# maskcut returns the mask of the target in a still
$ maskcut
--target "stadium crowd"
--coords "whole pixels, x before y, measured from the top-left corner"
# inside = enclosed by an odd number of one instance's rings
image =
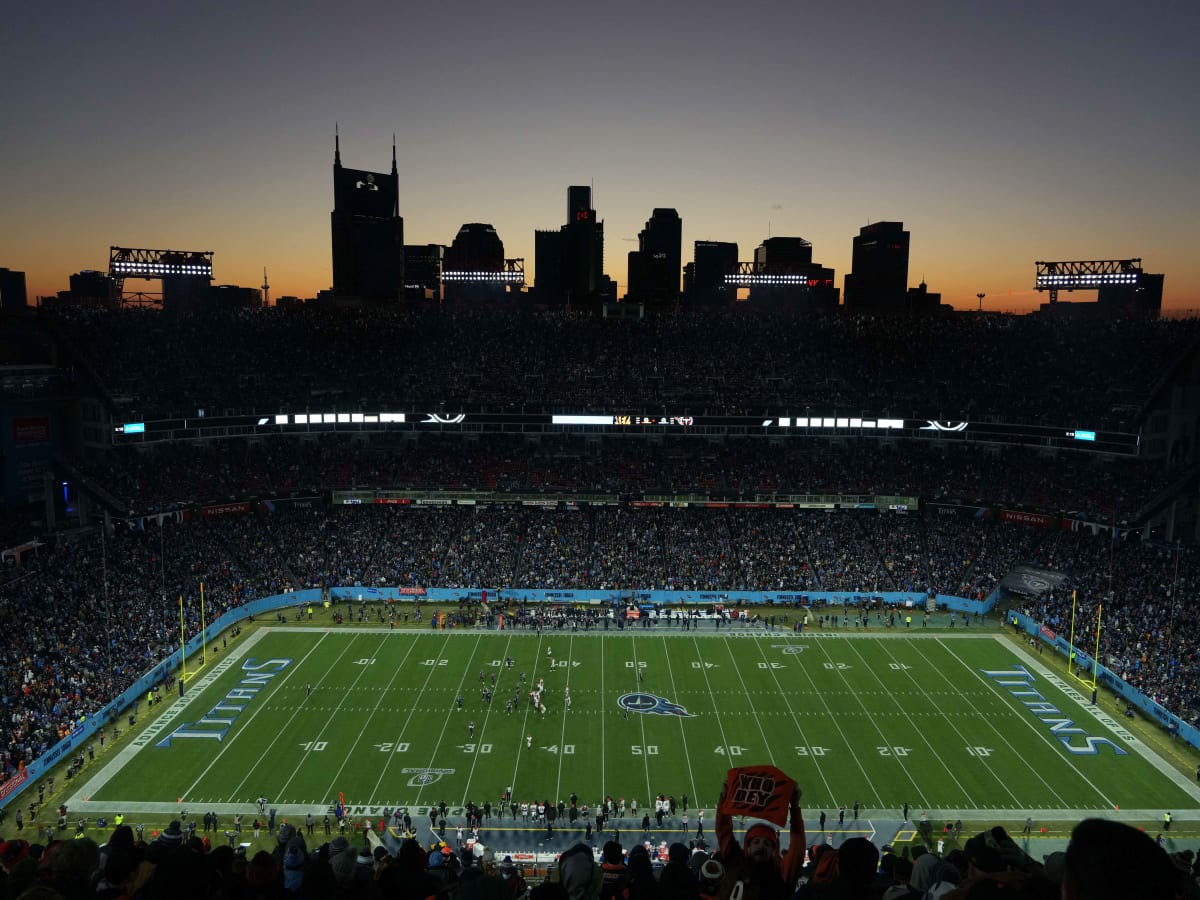
[[[1026,606],[1026,612],[1063,634],[1070,631],[1088,636],[1085,647],[1100,628],[1102,656],[1108,668],[1164,707],[1173,710],[1200,710],[1200,626],[1193,605],[1198,588],[1195,547],[1160,547],[1147,544],[1103,541],[1077,544],[1061,534],[1051,536],[1036,547],[1034,560],[1069,574],[1069,582]]]
[[[1130,516],[1182,475],[1138,459],[1117,459],[1077,453],[1041,454],[1030,448],[1011,447],[1001,452],[981,452],[978,446],[947,442],[907,441],[900,447],[872,440],[837,442],[798,439],[776,442],[743,436],[712,445],[698,438],[677,438],[654,442],[616,438],[597,441],[571,435],[546,435],[533,442],[520,435],[485,435],[474,441],[458,435],[423,434],[419,440],[390,440],[380,435],[368,442],[338,434],[310,440],[281,436],[257,440],[164,443],[129,447],[75,461],[79,472],[102,486],[129,514],[144,515],[198,503],[319,493],[333,489],[462,490],[541,494],[609,494],[625,498],[673,494],[702,494],[716,499],[749,500],[797,494],[892,495],[970,503],[1012,504],[1109,521]]]
[[[1166,707],[1191,721],[1200,709],[1200,629],[1182,605],[1199,582],[1197,553],[1084,531],[1056,531],[930,510],[922,513],[769,509],[634,508],[617,505],[546,508],[500,504],[469,506],[326,506],[316,500],[212,517],[173,514],[162,521],[136,520],[59,538],[4,572],[0,610],[9,626],[0,640],[0,664],[5,737],[0,759],[5,774],[40,754],[168,655],[178,638],[178,598],[183,597],[189,635],[200,630],[198,592],[203,583],[208,621],[247,600],[301,588],[357,585],[463,589],[521,587],[673,590],[687,592],[765,590],[854,592],[915,591],[984,598],[1017,563],[1042,564],[1068,576],[1063,586],[1028,601],[1028,613],[1059,631],[1065,629],[1073,590],[1080,599],[1077,634],[1093,633],[1096,604],[1103,601],[1102,655],[1114,670]]]
[[[1136,828],[1106,819],[1084,819],[1073,828],[1068,848],[1035,859],[1027,841],[1019,842],[999,825],[962,840],[934,842],[931,830],[921,830],[911,847],[877,846],[864,836],[808,845],[802,811],[793,805],[785,848],[780,829],[770,822],[752,819],[739,839],[729,810],[717,810],[714,845],[703,839],[655,845],[645,828],[623,843],[614,822],[596,835],[596,846],[582,839],[562,852],[545,873],[526,872],[508,856],[497,859],[463,842],[422,844],[413,838],[384,840],[371,829],[318,842],[313,829],[284,824],[269,831],[266,848],[251,852],[215,841],[178,820],[146,840],[140,826],[116,825],[102,845],[85,836],[40,844],[15,834],[0,844],[0,897],[4,900],[115,900],[286,900],[293,897],[332,900],[418,900],[445,898],[608,900],[742,900],[749,897],[764,900],[991,900],[1189,900],[1200,894],[1200,862],[1192,850],[1169,850]]]
[[[769,310],[698,311],[630,322],[556,312],[453,310],[332,309],[311,304],[300,308],[162,315],[155,311],[67,308],[46,314],[46,327],[128,420],[237,410],[265,412],[321,404],[358,407],[382,396],[433,409],[497,411],[569,406],[571,411],[648,411],[669,407],[668,414],[762,414],[771,406],[796,415],[807,408],[882,416],[960,419],[983,415],[1034,424],[1130,431],[1146,395],[1161,373],[1193,343],[1200,330],[1197,320],[1109,322],[1024,316],[964,316],[900,319],[859,316],[820,316]]]

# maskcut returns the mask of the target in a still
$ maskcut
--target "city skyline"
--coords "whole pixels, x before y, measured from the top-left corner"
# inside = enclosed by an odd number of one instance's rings
[[[558,229],[567,185],[593,184],[593,205],[605,225],[605,272],[627,291],[626,255],[655,208],[675,208],[682,219],[685,264],[696,240],[735,242],[744,261],[767,236],[803,236],[842,289],[858,228],[880,220],[901,221],[911,234],[910,287],[923,279],[957,309],[977,308],[1025,310],[1047,299],[1033,290],[1035,259],[1142,258],[1147,270],[1166,274],[1163,311],[1200,308],[1200,260],[1190,246],[1200,181],[1192,172],[1200,130],[1192,109],[1196,75],[1190,40],[1200,15],[1185,5],[1149,4],[1132,23],[1116,4],[1005,5],[931,3],[914,8],[712,4],[610,5],[603,10],[572,10],[539,2],[506,11],[474,3],[452,9],[214,4],[204,9],[134,2],[114,11],[82,4],[24,9],[8,18],[0,71],[6,121],[0,140],[6,161],[0,180],[0,266],[26,271],[29,300],[63,290],[76,270],[106,268],[109,245],[213,250],[216,282],[258,286],[266,266],[273,296],[311,296],[333,284],[329,229],[334,122],[346,167],[386,172],[395,131],[405,243],[449,245],[464,222],[489,222],[532,281],[535,229]]]

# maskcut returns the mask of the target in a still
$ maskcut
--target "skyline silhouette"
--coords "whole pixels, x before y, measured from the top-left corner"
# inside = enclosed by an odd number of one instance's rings
[[[8,17],[0,68],[5,86],[0,265],[26,272],[29,300],[63,290],[74,271],[105,268],[109,245],[213,249],[217,283],[258,286],[267,267],[274,296],[312,296],[332,284],[329,163],[336,120],[347,166],[386,169],[396,131],[405,242],[449,244],[465,222],[491,222],[509,255],[534,263],[534,230],[559,227],[565,186],[591,183],[594,208],[606,224],[604,272],[627,291],[626,253],[655,207],[675,208],[682,219],[685,264],[696,240],[736,241],[744,261],[767,236],[803,236],[843,287],[855,233],[869,221],[900,220],[912,234],[909,282],[925,281],[958,309],[1016,309],[1032,309],[1047,298],[1034,292],[1034,260],[1142,257],[1148,270],[1166,274],[1163,311],[1200,308],[1200,257],[1192,250],[1200,126],[1191,111],[1195,76],[1190,38],[1200,21],[1194,8],[1162,3],[1143,7],[1133,23],[1117,4],[864,7],[623,3],[575,11],[536,1],[514,11],[476,4],[444,9],[349,10],[215,4],[202,10],[133,3],[114,11],[83,5],[25,9]]]

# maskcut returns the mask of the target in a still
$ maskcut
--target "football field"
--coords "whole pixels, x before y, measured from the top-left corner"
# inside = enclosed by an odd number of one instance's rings
[[[174,813],[182,809],[253,813],[260,794],[284,815],[328,812],[341,795],[352,815],[403,806],[416,815],[437,803],[496,802],[509,787],[516,801],[564,801],[573,793],[592,807],[608,795],[645,806],[660,793],[688,799],[710,815],[729,766],[772,763],[797,779],[809,817],[861,803],[864,815],[898,819],[904,804],[935,819],[1077,819],[1096,812],[1151,816],[1200,808],[1198,788],[1026,651],[995,632],[969,634],[893,631],[844,635],[714,631],[708,624],[700,631],[634,628],[604,632],[392,631],[370,628],[261,627],[191,682],[184,698],[166,702],[138,723],[139,735],[74,785],[69,805],[80,812]],[[541,712],[529,697],[541,681]]]

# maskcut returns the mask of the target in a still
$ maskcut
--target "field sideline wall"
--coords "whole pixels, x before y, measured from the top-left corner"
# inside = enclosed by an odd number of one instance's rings
[[[820,591],[790,592],[625,590],[470,589],[428,588],[414,594],[411,589],[352,587],[337,587],[330,590],[332,598],[342,600],[418,600],[440,604],[451,604],[463,601],[500,601],[599,605],[614,602],[676,606],[696,605],[777,604],[785,608],[805,607],[816,600],[832,606],[878,599],[895,606],[923,607],[929,596],[924,592],[869,591],[846,592]],[[936,594],[938,608],[981,614],[994,607],[996,594],[983,601],[968,600],[952,595]],[[279,596],[287,598],[313,592],[301,592]]]
[[[1118,675],[1100,664],[1096,669],[1096,683],[1109,689],[1124,701],[1134,706],[1171,731],[1193,748],[1200,748],[1200,730],[1181,719],[1138,691]],[[1071,657],[1071,644],[1067,638],[1022,613],[1009,612],[1009,622],[1038,640],[1044,641],[1065,657]],[[1078,647],[1074,647],[1074,657],[1087,673],[1089,684],[1094,661],[1093,655]]]

